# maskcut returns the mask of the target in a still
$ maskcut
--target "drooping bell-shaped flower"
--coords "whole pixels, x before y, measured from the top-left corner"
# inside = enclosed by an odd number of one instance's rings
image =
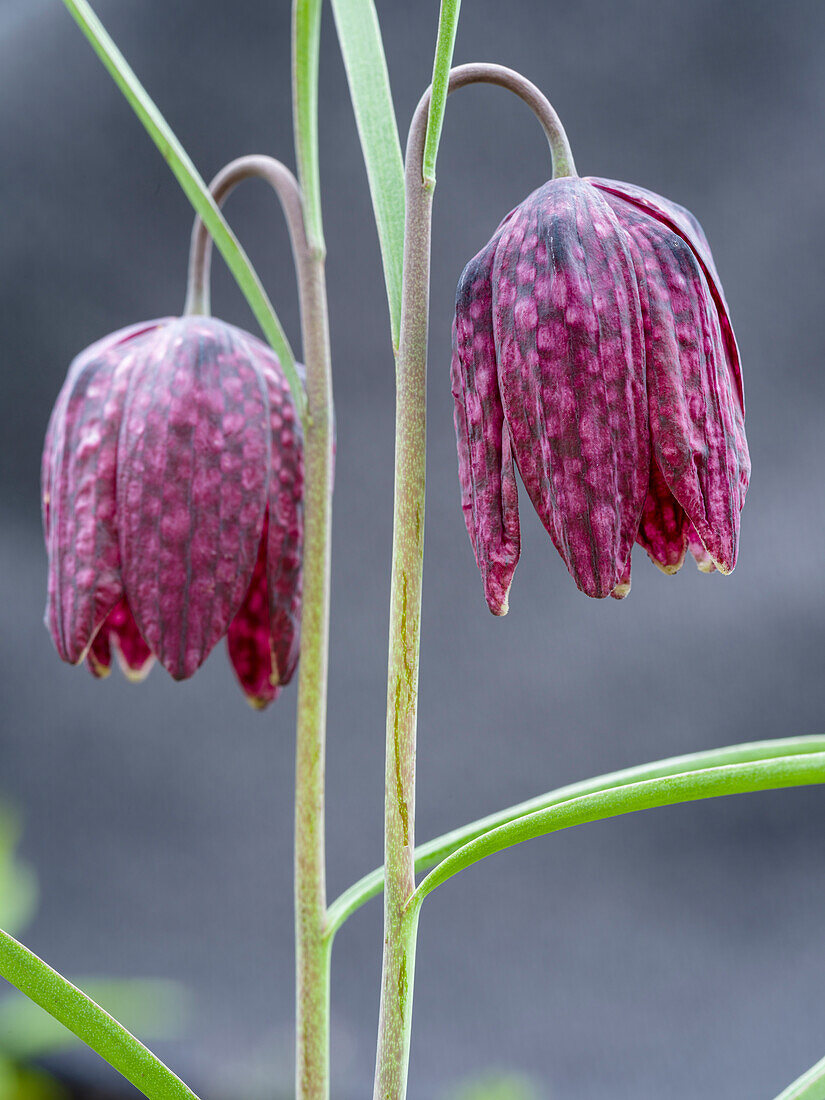
[[[630,550],[637,541],[664,572],[677,572],[689,547],[702,571],[731,572],[737,557],[740,514],[751,469],[744,432],[744,407],[739,355],[722,289],[703,230],[687,210],[639,187],[595,178],[563,177],[541,186],[504,219],[490,242],[465,268],[457,289],[451,370],[463,512],[491,611],[504,615],[520,547],[516,468],[536,510],[579,588],[592,597],[625,596],[630,588]]]
[[[43,519],[49,562],[49,588],[46,622],[61,658],[75,665],[83,660],[97,677],[109,673],[113,650],[127,677],[141,680],[156,657],[176,680],[192,676],[220,638],[226,635],[231,662],[249,701],[260,708],[273,700],[295,672],[299,644],[303,523],[303,446],[301,425],[285,378],[273,351],[252,336],[228,324],[200,315],[147,322],[119,331],[88,348],[74,360],[51,417],[43,457]]]

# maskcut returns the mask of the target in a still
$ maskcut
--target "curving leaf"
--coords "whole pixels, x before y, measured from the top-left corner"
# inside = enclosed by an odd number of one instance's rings
[[[180,142],[95,14],[87,0],[62,0],[86,36],[98,56],[169,165],[190,202],[207,227],[265,335],[281,362],[297,405],[303,415],[306,403],[304,390],[296,371],[294,354],[274,309],[248,257],[217,206],[207,186]]]
[[[420,872],[433,867],[464,845],[500,826],[583,795],[619,788],[634,783],[722,765],[825,752],[825,737],[808,736],[747,743],[670,758],[579,781],[540,795],[467,824],[416,847],[415,852],[415,871]],[[328,918],[329,935],[333,935],[349,916],[383,889],[383,867],[379,867],[359,880],[341,894],[329,907]]]
[[[151,1100],[199,1100],[195,1095],[178,1077],[116,1020],[84,993],[33,953],[5,932],[0,929],[0,975],[51,1015],[91,1048]]]
[[[719,766],[634,783],[581,796],[518,818],[483,834],[455,851],[438,865],[421,883],[410,900],[410,907],[417,906],[436,888],[459,872],[486,857],[522,842],[578,825],[668,805],[729,795],[825,783],[825,751]]]

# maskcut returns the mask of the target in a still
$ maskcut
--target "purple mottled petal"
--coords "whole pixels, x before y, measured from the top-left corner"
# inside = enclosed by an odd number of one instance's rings
[[[735,564],[738,546],[739,518],[750,464],[740,422],[738,401],[733,391],[717,313],[704,274],[692,248],[666,225],[615,197],[607,195],[628,235],[637,274],[644,318],[652,448],[666,484],[691,521],[712,558],[723,572],[730,572]]]
[[[637,531],[649,477],[649,439],[641,317],[635,273],[623,234],[608,204],[595,189],[577,179],[560,179],[546,184],[521,204],[502,233],[493,270],[493,308],[500,388],[517,464],[531,500],[578,586],[589,596],[607,597],[619,583]]]
[[[163,665],[178,680],[192,675],[228,628],[248,590],[257,557],[266,506],[270,461],[267,397],[263,377],[250,358],[245,335],[232,327],[205,317],[185,317],[157,333],[132,369],[118,448],[117,500],[123,584],[140,633]]]
[[[269,489],[266,569],[270,614],[271,642],[276,682],[282,686],[291,680],[299,657],[302,585],[304,467],[302,430],[287,383],[276,361],[273,356],[270,368],[264,372],[269,399],[272,446],[272,470]]]
[[[277,698],[280,690],[278,673],[274,663],[266,571],[267,537],[268,519],[265,524],[255,568],[250,586],[240,610],[231,623],[227,635],[227,643],[230,660],[242,688],[250,704],[257,709],[261,709]]]
[[[687,524],[687,544],[700,572],[707,573],[711,573],[717,571],[712,557],[705,548],[695,529],[692,524]]]
[[[496,615],[507,614],[509,589],[520,552],[520,538],[517,489],[510,439],[499,394],[492,312],[492,290],[490,281],[497,237],[466,266],[459,283],[453,332],[451,379],[458,450],[459,477],[465,522],[482,579],[489,608]]]
[[[666,574],[675,574],[681,567],[684,561],[686,548],[686,530],[687,522],[684,511],[674,498],[667,485],[655,457],[651,461],[650,482],[636,541],[644,548],[652,561]]]
[[[71,663],[80,662],[105,617],[122,594],[115,499],[117,441],[130,370],[139,349],[160,322],[148,322],[117,332],[87,349],[73,362],[50,423],[43,463],[43,514],[49,560],[49,593],[46,620],[60,656]]]
[[[729,366],[741,413],[744,414],[744,395],[739,351],[730,319],[730,313],[708,241],[701,225],[692,213],[684,207],[642,187],[617,181],[592,177],[587,180],[600,189],[609,192],[666,225],[683,238],[694,252],[703,270],[717,309]]]

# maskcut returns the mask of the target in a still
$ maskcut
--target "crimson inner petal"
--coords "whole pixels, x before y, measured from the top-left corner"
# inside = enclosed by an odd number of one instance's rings
[[[241,607],[228,629],[227,642],[230,660],[241,686],[252,706],[260,709],[272,702],[279,694],[278,679],[273,660],[266,567],[267,545],[269,518],[267,513],[251,582]]]

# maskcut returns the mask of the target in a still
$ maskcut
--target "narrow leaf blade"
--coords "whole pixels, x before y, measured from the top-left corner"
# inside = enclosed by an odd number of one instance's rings
[[[321,205],[318,136],[318,95],[320,31],[322,0],[294,0],[293,9],[293,113],[298,176],[303,194],[307,236],[309,244],[323,252],[324,244]]]
[[[433,71],[431,100],[428,117],[423,162],[423,179],[435,184],[435,169],[448,93],[449,75],[452,61],[460,11],[460,0],[442,0],[441,5],[437,41]]]
[[[203,220],[249,304],[252,311],[283,367],[298,408],[304,413],[305,408],[304,390],[295,368],[295,359],[287,337],[259,279],[245,252],[220,211],[209,190],[187,153],[86,0],[64,0],[64,3],[167,162],[193,207]]]
[[[347,76],[367,173],[381,250],[394,347],[399,343],[405,209],[403,160],[379,23],[373,0],[332,0],[333,12]]]

